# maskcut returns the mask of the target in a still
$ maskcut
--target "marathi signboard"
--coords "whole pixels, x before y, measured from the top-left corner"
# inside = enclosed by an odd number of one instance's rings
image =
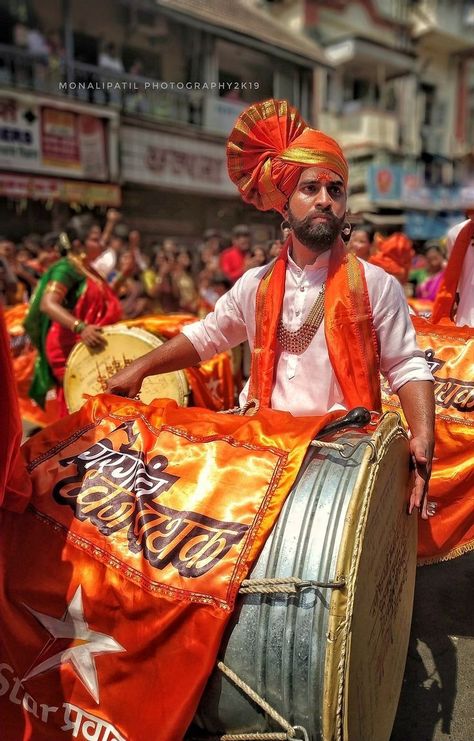
[[[226,163],[225,146],[160,132],[126,126],[121,129],[121,167],[123,180],[127,182],[149,185],[206,195],[229,196],[237,195],[237,190],[228,176]]]

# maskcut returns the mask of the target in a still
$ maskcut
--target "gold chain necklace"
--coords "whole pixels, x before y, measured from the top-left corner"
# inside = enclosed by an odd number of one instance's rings
[[[277,330],[277,338],[281,345],[282,349],[289,353],[298,355],[303,353],[307,349],[321,324],[324,316],[324,305],[325,285],[324,283],[304,322],[298,330],[294,331],[288,330],[283,324],[281,318]]]

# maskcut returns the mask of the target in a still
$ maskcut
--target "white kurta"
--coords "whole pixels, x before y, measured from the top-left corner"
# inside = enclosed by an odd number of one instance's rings
[[[458,284],[457,290],[459,294],[459,303],[457,308],[455,321],[456,325],[461,326],[467,325],[474,328],[474,241],[472,240],[467,250]],[[450,256],[457,236],[461,230],[469,221],[469,219],[451,228],[448,233],[447,238],[448,255]]]
[[[382,269],[363,262],[376,332],[380,349],[381,369],[394,392],[409,380],[433,380],[422,351],[417,347],[415,333],[409,316],[407,303],[400,284]],[[308,348],[300,355],[289,354],[277,346],[276,375],[271,401],[272,408],[290,412],[296,416],[317,415],[348,407],[329,359],[324,329],[321,325]],[[257,287],[268,266],[248,270],[225,295],[218,300],[214,311],[202,320],[184,327],[182,332],[193,344],[201,359],[205,360],[248,339],[251,350],[254,344],[255,330],[255,302]],[[289,256],[286,278],[282,318],[284,325],[292,332],[301,326],[327,277],[330,251],[319,255],[314,263],[301,270]],[[240,396],[240,405],[247,400],[248,382]]]

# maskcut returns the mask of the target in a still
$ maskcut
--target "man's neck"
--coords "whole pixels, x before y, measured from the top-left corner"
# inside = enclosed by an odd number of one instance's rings
[[[313,264],[320,255],[327,251],[328,248],[324,248],[318,251],[309,248],[304,245],[293,235],[292,236],[291,256],[293,260],[298,267],[302,269],[307,265]],[[333,245],[328,249],[332,249]]]

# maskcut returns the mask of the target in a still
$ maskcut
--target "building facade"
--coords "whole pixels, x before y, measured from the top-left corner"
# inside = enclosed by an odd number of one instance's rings
[[[259,214],[242,203],[226,172],[225,141],[239,113],[248,103],[271,96],[287,98],[309,118],[314,112],[314,82],[318,69],[328,63],[317,42],[290,31],[279,21],[245,0],[97,0],[93,8],[80,0],[2,0],[0,48],[0,210],[11,229],[31,231],[62,224],[72,212],[93,208],[99,213],[109,206],[120,206],[128,225],[139,229],[150,243],[170,235],[190,244],[209,226],[229,230],[237,223],[248,222],[259,240],[275,235],[278,221],[273,214]]]
[[[351,165],[350,206],[356,220],[366,220],[383,229],[404,228],[413,238],[426,239],[441,236],[449,224],[460,219],[464,208],[474,201],[472,182],[472,153],[474,149],[474,126],[471,114],[474,107],[474,2],[447,0],[276,0],[265,3],[267,11],[281,20],[291,29],[315,40],[324,48],[329,66],[316,71],[314,124],[331,133],[342,143]]]

